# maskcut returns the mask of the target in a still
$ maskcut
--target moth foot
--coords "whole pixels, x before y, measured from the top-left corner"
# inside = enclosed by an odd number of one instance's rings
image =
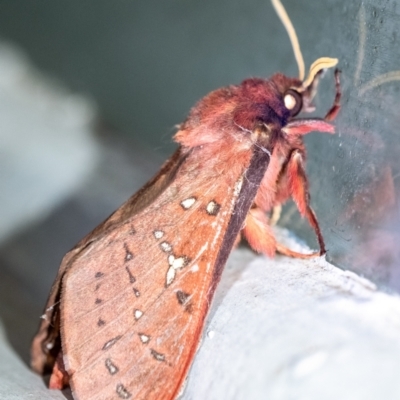
[[[310,253],[302,253],[294,251],[280,244],[277,244],[276,249],[276,251],[280,254],[293,258],[308,259],[319,257],[324,255],[326,251],[318,251]]]

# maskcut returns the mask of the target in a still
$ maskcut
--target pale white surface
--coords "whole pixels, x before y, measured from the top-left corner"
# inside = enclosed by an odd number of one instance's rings
[[[302,261],[279,257],[271,260],[253,255],[249,250],[240,249],[235,251],[229,261],[215,299],[201,346],[194,363],[182,398],[186,400],[245,400],[331,400],[396,400],[400,398],[400,386],[397,381],[400,368],[400,297],[377,291],[372,283],[354,274],[336,268],[321,258],[309,261]],[[45,389],[40,378],[33,375],[4,344],[0,342],[0,399],[11,399],[8,393],[18,393],[14,398],[36,400],[59,397],[59,393]]]
[[[241,254],[237,254],[228,264],[225,277],[240,273],[240,278],[220,295],[201,347],[194,362],[183,398],[195,400],[205,399],[298,400],[358,400],[400,399],[400,386],[397,381],[400,367],[400,297],[377,292],[372,283],[350,272],[341,270],[326,262],[323,258],[307,261],[300,261],[278,256],[273,261],[260,257],[254,260],[239,273]]]
[[[12,349],[8,346],[4,336],[3,328],[0,323],[0,400],[13,400],[26,399],[32,400],[65,399],[61,392],[49,391],[41,379],[24,365],[18,358]]]
[[[56,82],[44,77],[34,68],[21,52],[4,42],[0,42],[0,219],[0,243],[23,226],[35,221],[50,213],[52,209],[69,195],[85,180],[97,162],[98,154],[96,143],[91,134],[91,127],[95,114],[95,108],[88,100],[67,90]]]

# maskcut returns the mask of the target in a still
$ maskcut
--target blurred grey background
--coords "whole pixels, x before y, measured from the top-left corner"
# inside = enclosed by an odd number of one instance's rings
[[[29,343],[63,254],[107,216],[154,174],[174,147],[171,140],[175,125],[183,120],[193,104],[210,91],[221,86],[237,83],[249,76],[267,77],[277,71],[296,76],[298,72],[287,35],[268,0],[161,1],[28,1],[2,0],[0,4],[0,39],[7,43],[0,55],[0,65],[17,47],[18,56],[4,66],[2,112],[11,117],[6,105],[15,104],[6,99],[37,95],[39,99],[16,104],[15,119],[22,124],[18,129],[3,126],[1,136],[9,146],[3,152],[3,193],[1,198],[4,216],[15,215],[15,224],[8,226],[0,245],[0,312],[11,342],[26,361]],[[342,73],[343,109],[336,123],[336,136],[314,133],[306,139],[309,154],[308,167],[312,200],[329,250],[328,257],[335,264],[366,276],[388,291],[400,290],[398,198],[400,169],[398,159],[400,154],[399,123],[400,82],[392,81],[370,88],[367,84],[382,74],[400,69],[398,56],[400,11],[396,0],[353,2],[330,0],[319,2],[286,0],[284,4],[297,31],[307,67],[317,58],[323,56],[339,57]],[[294,230],[312,246],[316,245],[310,228],[298,216],[292,203],[285,208],[281,223]],[[316,100],[317,114],[322,117],[331,104],[335,92],[331,71],[323,80]],[[19,94],[11,83],[18,65],[25,66],[26,76],[18,81]],[[42,108],[43,94],[50,92],[59,86],[53,102],[51,95]],[[43,165],[39,172],[26,174],[38,166],[38,159]],[[59,120],[54,120],[54,106],[63,103],[57,109]],[[47,84],[29,85],[33,79]],[[18,165],[25,180],[15,173]],[[31,209],[36,197],[38,205]]]

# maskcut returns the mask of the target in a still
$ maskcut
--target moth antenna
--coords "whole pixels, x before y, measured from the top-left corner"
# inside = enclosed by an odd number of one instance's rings
[[[305,66],[303,56],[300,47],[297,35],[294,28],[292,23],[287,13],[280,0],[271,0],[276,12],[285,28],[287,32],[292,45],[296,61],[298,65],[299,71],[299,78],[302,82],[304,80],[305,72]]]
[[[276,12],[285,28],[287,32],[292,45],[295,57],[299,70],[299,80],[303,81],[301,87],[297,89],[301,92],[306,90],[313,82],[317,74],[324,69],[333,67],[338,64],[338,59],[334,58],[324,57],[317,59],[311,66],[306,80],[304,80],[305,74],[305,66],[297,35],[290,19],[280,0],[271,0]]]
[[[359,12],[359,49],[357,63],[356,72],[355,70],[354,78],[355,86],[357,86],[359,82],[360,78],[363,61],[364,57],[365,49],[366,36],[365,21],[366,20],[365,11],[363,4],[362,3]]]
[[[379,75],[363,85],[359,88],[359,94],[361,95],[363,94],[367,91],[388,82],[396,81],[400,80],[400,70],[395,70],[397,71],[393,71]]]
[[[336,58],[322,57],[314,61],[310,67],[309,73],[307,77],[303,82],[301,86],[300,91],[304,91],[305,90],[313,83],[314,79],[322,70],[326,69],[331,68],[337,65],[339,60]]]

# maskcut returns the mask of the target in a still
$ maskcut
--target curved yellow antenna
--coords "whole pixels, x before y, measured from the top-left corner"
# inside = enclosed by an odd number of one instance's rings
[[[321,70],[334,67],[338,64],[338,59],[336,58],[322,57],[313,62],[313,63],[310,67],[309,73],[306,79],[307,80],[304,80],[302,84],[302,88],[305,89],[311,85],[315,77]]]
[[[400,71],[392,71],[378,76],[374,78],[359,88],[359,94],[361,95],[365,93],[367,91],[388,82],[400,80]]]
[[[301,51],[298,39],[294,28],[289,17],[280,0],[271,0],[277,14],[281,20],[287,32],[290,39],[299,70],[299,79],[303,81],[305,73],[305,69],[304,60]]]

